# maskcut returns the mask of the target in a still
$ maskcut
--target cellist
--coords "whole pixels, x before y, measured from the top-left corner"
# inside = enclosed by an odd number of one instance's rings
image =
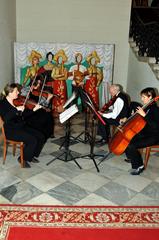
[[[137,107],[136,112],[142,116],[146,122],[145,126],[138,134],[134,136],[127,147],[125,151],[127,158],[131,160],[132,169],[130,172],[131,175],[139,175],[144,169],[143,160],[141,154],[138,149],[140,149],[157,144],[159,143],[159,108],[154,100],[144,111],[142,107]],[[141,100],[142,101],[144,105],[148,104],[152,99],[156,97],[156,94],[154,88],[149,87],[144,89],[140,92]]]
[[[114,125],[117,126],[120,124],[120,120],[124,118],[127,118],[129,113],[129,105],[128,96],[124,93],[121,90],[121,86],[118,84],[114,84],[109,87],[109,91],[111,96],[111,99],[109,103],[105,104],[99,112],[106,124],[107,125],[103,125],[100,121],[98,124],[98,136],[99,134],[102,138],[96,143],[104,144],[108,142],[108,140],[110,133],[110,125]]]

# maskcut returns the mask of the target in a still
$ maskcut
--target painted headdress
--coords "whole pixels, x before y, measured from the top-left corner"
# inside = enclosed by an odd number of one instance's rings
[[[96,64],[100,63],[100,59],[96,51],[93,51],[92,53],[88,55],[86,59],[89,64],[92,58],[95,58]]]
[[[59,57],[62,57],[63,62],[65,62],[69,59],[68,58],[66,55],[64,50],[62,49],[61,49],[54,55],[54,59],[57,63]]]
[[[32,50],[30,56],[28,58],[29,62],[32,63],[33,58],[37,58],[38,59],[42,58],[42,55],[38,52],[34,50]]]

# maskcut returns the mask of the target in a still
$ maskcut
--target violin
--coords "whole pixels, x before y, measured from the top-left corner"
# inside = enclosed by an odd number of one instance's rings
[[[19,95],[17,99],[16,100],[15,98],[13,102],[16,107],[19,106],[25,105],[26,108],[31,110],[35,109],[34,108],[37,104],[38,103],[33,100],[28,99],[26,102],[26,97],[24,96]],[[52,111],[48,108],[42,106],[42,108],[48,112]]]
[[[109,109],[109,107],[113,105],[117,98],[116,94],[115,96],[112,97],[109,101],[109,102],[104,105],[100,111],[100,112],[104,113],[105,111]]]
[[[32,94],[36,96],[40,96],[40,95],[46,98],[48,97],[48,94],[52,94],[53,96],[54,97],[61,98],[60,95],[51,93],[46,91],[43,91],[41,95],[41,92],[37,90],[33,90],[32,93]]]

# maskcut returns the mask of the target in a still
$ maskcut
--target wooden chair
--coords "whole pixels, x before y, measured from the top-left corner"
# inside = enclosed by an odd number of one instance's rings
[[[153,152],[159,152],[159,145],[152,145],[154,146],[146,147],[145,155],[144,164],[145,170],[147,168],[148,160],[149,162],[150,153]]]
[[[3,143],[3,163],[4,165],[6,160],[7,150],[9,145],[13,146],[13,156],[15,156],[16,149],[17,145],[20,149],[20,160],[21,166],[23,169],[24,163],[24,157],[23,152],[24,148],[24,144],[23,142],[15,141],[7,139],[5,133],[3,125],[3,121],[1,117],[0,118],[0,126],[2,131]]]

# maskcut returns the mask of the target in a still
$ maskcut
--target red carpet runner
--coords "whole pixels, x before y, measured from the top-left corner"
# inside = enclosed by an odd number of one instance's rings
[[[148,240],[152,239],[155,240],[159,240],[159,207],[83,207],[39,206],[7,205],[0,205],[0,240],[73,240],[118,240],[116,239],[125,240],[136,240],[141,239]]]

